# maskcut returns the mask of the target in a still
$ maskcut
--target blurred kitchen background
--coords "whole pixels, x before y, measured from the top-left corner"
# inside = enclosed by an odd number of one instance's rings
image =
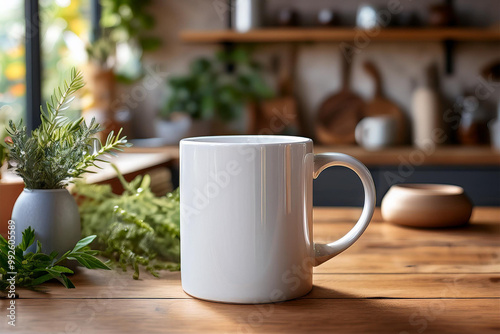
[[[376,182],[378,203],[393,183],[443,183],[463,186],[475,205],[500,206],[500,0],[447,0],[292,1],[278,0],[38,0],[10,0],[2,5],[0,15],[0,137],[7,119],[24,119],[31,128],[37,125],[39,105],[69,72],[72,65],[83,71],[88,84],[85,93],[79,97],[77,114],[98,118],[110,131],[123,127],[134,145],[130,152],[142,153],[169,152],[168,177],[172,188],[178,184],[177,143],[185,136],[219,134],[287,134],[308,136],[315,140],[315,152],[337,151],[353,155],[368,166]],[[329,168],[314,184],[314,205],[360,206],[363,202],[361,184],[352,172],[341,168]]]

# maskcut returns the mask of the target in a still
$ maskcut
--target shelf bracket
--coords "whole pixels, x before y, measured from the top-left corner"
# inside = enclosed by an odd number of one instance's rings
[[[227,9],[226,27],[229,31],[233,29],[233,11],[232,0],[227,0],[227,5],[228,11]],[[222,43],[223,49],[225,54],[230,54],[234,49],[234,43],[232,42],[227,41]],[[226,63],[226,72],[231,74],[234,70],[234,64],[230,63]]]
[[[453,55],[455,47],[455,43],[457,43],[453,40],[444,40],[445,58],[445,71],[447,75],[451,75],[453,73],[454,69],[454,62]]]

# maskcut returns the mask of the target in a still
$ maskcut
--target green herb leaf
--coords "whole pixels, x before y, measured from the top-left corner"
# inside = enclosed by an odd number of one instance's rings
[[[49,274],[45,274],[45,275],[39,277],[34,280],[30,283],[30,286],[34,286],[39,285],[54,278],[53,275]]]
[[[73,274],[74,272],[70,269],[66,267],[56,265],[58,266],[55,266],[51,267],[51,271],[52,270],[59,273],[66,273]]]
[[[71,253],[68,257],[68,259],[77,261],[82,265],[89,269],[104,269],[108,270],[112,269],[110,268],[104,263],[95,257],[89,254],[78,252],[76,253]]]
[[[27,250],[26,249],[34,243],[35,239],[35,233],[33,229],[34,228],[29,227],[23,231],[22,234],[22,241],[19,246],[19,249],[23,251],[23,252]]]
[[[79,241],[72,250],[68,251],[64,255],[57,259],[57,252],[53,252],[49,255],[42,253],[42,244],[38,240],[36,253],[31,252],[24,254],[27,248],[34,243],[35,237],[35,231],[29,226],[22,234],[22,241],[15,249],[13,261],[9,261],[9,248],[6,240],[0,236],[0,289],[7,289],[10,285],[8,272],[17,272],[15,284],[19,287],[23,287],[32,288],[49,280],[56,279],[62,283],[66,288],[75,288],[74,284],[66,276],[66,274],[73,274],[72,270],[64,266],[57,264],[67,260],[76,259],[90,269],[108,269],[110,268],[96,257],[97,251],[89,249],[88,245],[94,240],[95,236],[90,236]]]
[[[72,252],[76,252],[90,244],[96,237],[96,235],[91,235],[80,240],[73,249]]]
[[[61,275],[59,279],[58,277],[57,279],[62,282],[65,287],[69,289],[75,288],[75,286],[69,278],[64,275]]]
[[[115,264],[124,269],[132,267],[134,271],[133,278],[139,279],[140,267],[145,267],[152,275],[157,275],[157,270],[179,270],[180,254],[180,218],[179,195],[178,190],[161,197],[156,197],[151,190],[149,176],[143,177],[139,176],[128,183],[117,169],[118,177],[122,184],[124,190],[123,194],[119,196],[113,193],[109,185],[86,184],[79,182],[73,190],[79,203],[80,214],[82,221],[82,235],[97,235],[97,244],[102,251],[102,255],[107,257]],[[83,257],[83,263],[88,261]]]

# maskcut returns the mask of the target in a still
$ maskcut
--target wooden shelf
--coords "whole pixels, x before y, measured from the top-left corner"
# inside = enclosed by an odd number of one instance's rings
[[[364,36],[374,41],[413,41],[417,42],[450,40],[459,41],[476,41],[480,42],[491,41],[500,41],[500,29],[468,28],[402,28],[382,29],[379,33],[350,28],[265,28],[242,33],[231,30],[219,30],[213,31],[193,30],[180,32],[180,38],[183,42],[194,43],[218,43],[227,42],[250,43],[291,42],[325,42],[330,41],[334,42],[349,41],[354,41],[359,38]]]
[[[500,166],[500,153],[487,146],[475,147],[451,146],[445,146],[436,148],[434,152],[427,153],[415,147],[399,147],[389,148],[378,151],[369,151],[357,146],[335,146],[331,147],[319,146],[315,146],[314,153],[331,152],[338,152],[348,154],[358,159],[368,166],[395,166],[407,163],[417,166],[430,166],[434,165],[449,166]]]
[[[416,162],[414,166],[432,166],[436,165],[445,166],[500,166],[500,152],[486,146],[478,147],[448,146],[439,147],[431,154],[426,154],[426,152],[413,147],[408,146],[389,148],[378,151],[369,151],[357,146],[314,146],[314,153],[335,152],[345,153],[352,156],[369,166],[397,166],[405,162],[410,163]],[[179,150],[177,146],[168,146],[166,147],[148,148],[132,147],[125,150],[129,153],[143,153],[162,152],[167,153],[172,160],[177,160],[179,155]]]

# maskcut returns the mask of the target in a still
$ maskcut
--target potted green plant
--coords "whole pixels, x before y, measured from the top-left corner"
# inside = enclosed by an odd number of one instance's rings
[[[7,127],[9,120],[13,119],[17,122],[19,120],[18,113],[9,105],[5,105],[0,108],[0,181],[2,178],[2,172],[4,172],[7,166],[6,162],[8,151],[5,141],[8,138]]]
[[[188,74],[171,78],[168,82],[169,96],[161,113],[163,118],[172,122],[172,118],[180,113],[188,115],[192,120],[192,130],[182,135],[189,136],[207,134],[210,129],[210,122],[214,121],[226,124],[242,118],[248,104],[263,99],[272,97],[273,93],[271,89],[266,83],[261,73],[261,67],[257,62],[253,61],[249,52],[241,47],[229,52],[219,52],[213,59],[205,58],[199,58],[192,62]],[[157,132],[160,137],[170,133],[165,129],[165,122],[158,122]],[[232,70],[228,70],[228,66],[232,67]],[[241,127],[236,131],[242,131]]]
[[[124,106],[120,106],[121,117],[117,117],[117,83],[131,84],[146,75],[142,63],[143,52],[156,50],[161,43],[159,38],[150,35],[149,32],[155,25],[154,17],[148,13],[148,8],[151,4],[151,0],[101,0],[102,14],[100,21],[101,30],[100,36],[87,45],[87,52],[89,61],[85,70],[87,76],[89,91],[94,100],[91,106],[91,113],[106,124],[106,131],[116,130],[121,126],[127,127],[132,114]]]
[[[0,234],[7,235],[8,227],[8,221],[11,217],[12,209],[16,199],[19,196],[23,189],[23,183],[14,178],[6,175],[8,165],[7,161],[8,157],[8,151],[5,140],[9,140],[6,129],[9,119],[15,119],[18,114],[10,105],[5,105],[0,108]]]
[[[83,74],[72,69],[69,82],[55,90],[44,110],[41,106],[41,125],[30,133],[21,122],[17,125],[10,121],[7,131],[11,138],[7,145],[10,163],[14,172],[24,180],[25,188],[14,205],[12,216],[15,226],[16,235],[21,235],[22,231],[31,226],[36,232],[36,238],[42,243],[46,254],[56,250],[60,255],[70,249],[80,239],[81,229],[77,204],[66,188],[69,183],[80,177],[99,161],[104,162],[102,155],[111,154],[129,145],[125,137],[121,137],[121,131],[116,134],[110,133],[104,144],[95,137],[102,129],[94,119],[88,125],[82,117],[75,120],[69,117],[67,110],[75,92],[84,86]],[[34,251],[33,247],[27,251]]]

